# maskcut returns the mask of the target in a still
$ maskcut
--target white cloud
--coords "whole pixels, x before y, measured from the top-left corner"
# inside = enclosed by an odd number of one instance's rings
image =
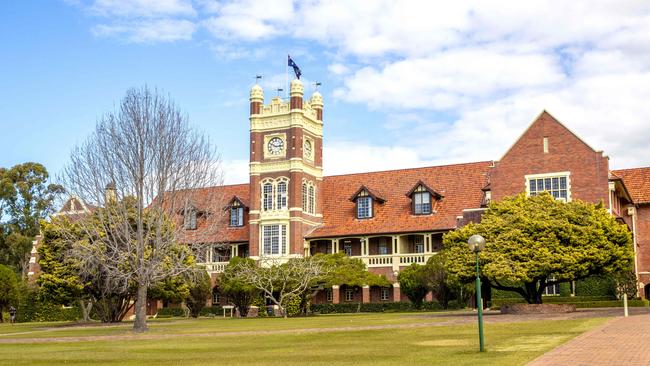
[[[184,0],[97,0],[88,8],[92,13],[106,17],[149,17],[172,16],[193,16],[197,14],[190,1]]]
[[[219,1],[195,0],[196,9],[189,1],[130,0],[124,3],[113,0],[98,0],[92,5],[96,12],[115,21],[95,28],[95,34],[125,37],[137,43],[191,38],[197,23],[219,42],[214,51],[230,58],[250,57],[252,50],[278,45],[277,40],[306,42],[330,54],[328,72],[339,84],[333,95],[341,102],[358,103],[388,114],[388,120],[378,127],[396,136],[397,141],[390,146],[365,145],[359,148],[344,142],[327,142],[325,163],[329,174],[353,169],[364,170],[439,162],[498,159],[538,113],[545,108],[596,148],[605,150],[612,158],[612,166],[649,165],[650,148],[644,138],[650,134],[650,103],[650,1],[554,1],[526,2],[510,0],[483,2],[464,0],[443,3],[408,0],[349,1],[317,0],[302,2],[287,0],[264,1],[244,0]],[[270,89],[285,84],[284,75],[274,75],[263,81]],[[362,164],[351,162],[347,153],[351,149],[360,154]],[[161,19],[174,20],[159,28],[147,26]]]
[[[164,42],[168,42],[191,39],[192,35],[196,29],[196,25],[190,21],[185,20],[165,19],[158,19],[156,20],[146,20],[114,24],[101,24],[94,27],[92,31],[95,36],[112,37],[118,37],[123,38],[130,42],[139,43]]]
[[[221,165],[223,170],[224,184],[240,184],[249,182],[249,166],[247,160],[239,159],[232,160],[224,160]]]

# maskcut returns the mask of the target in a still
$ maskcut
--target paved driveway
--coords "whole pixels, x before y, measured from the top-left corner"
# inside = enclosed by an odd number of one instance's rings
[[[583,334],[530,362],[527,366],[570,365],[580,366],[619,365],[650,365],[650,312],[648,308],[631,308],[629,317],[625,318],[620,316],[610,320],[604,324]],[[591,314],[604,314],[621,315],[623,309],[596,309]],[[573,314],[588,314],[582,311]]]

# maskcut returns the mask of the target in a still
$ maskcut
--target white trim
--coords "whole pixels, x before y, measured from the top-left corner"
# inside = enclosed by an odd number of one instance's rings
[[[567,197],[566,201],[569,202],[571,201],[571,171],[566,171],[562,172],[555,172],[534,174],[524,175],[525,183],[525,187],[526,195],[530,197],[530,189],[529,180],[533,179],[537,179],[566,177],[567,181],[567,188],[566,186],[567,193]]]

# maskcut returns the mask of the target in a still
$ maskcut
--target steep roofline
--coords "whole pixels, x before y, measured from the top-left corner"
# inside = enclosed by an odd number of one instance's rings
[[[523,132],[506,151],[498,161],[501,161],[523,137],[540,118],[545,114],[546,114],[561,126],[564,128],[582,143],[591,150],[596,153],[600,152],[601,154],[604,150],[597,150],[592,147],[581,138],[564,124],[560,120],[556,118],[545,109],[539,114],[538,114]]]
[[[384,173],[393,172],[411,171],[414,170],[432,168],[437,168],[454,166],[463,165],[475,165],[488,163],[492,163],[494,160],[485,160],[487,161],[482,161],[462,163],[458,163],[438,165],[417,167],[409,168],[393,169],[374,171],[354,173],[339,174],[333,175],[327,175],[323,178],[350,176],[366,174]]]

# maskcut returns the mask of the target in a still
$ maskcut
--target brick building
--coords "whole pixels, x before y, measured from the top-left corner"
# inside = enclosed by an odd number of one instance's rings
[[[323,177],[323,98],[317,91],[305,101],[301,81],[292,80],[289,102],[276,97],[265,105],[262,87],[255,85],[250,91],[250,183],[200,189],[192,192],[194,210],[179,211],[177,219],[180,241],[208,243],[211,248],[197,256],[214,276],[223,271],[232,256],[243,256],[258,259],[262,256],[274,256],[280,260],[319,253],[344,253],[362,260],[372,272],[385,275],[394,285],[388,288],[335,288],[319,294],[318,302],[366,302],[399,301],[403,299],[396,278],[400,270],[413,263],[424,263],[441,248],[443,234],[479,217],[489,201],[524,192],[531,194],[547,190],[558,199],[603,202],[613,215],[627,224],[634,236],[635,265],[640,295],[650,299],[650,167],[610,171],[607,156],[592,148],[547,112],[542,112],[500,160]],[[226,212],[219,219],[219,228],[205,223],[210,217],[200,212]],[[222,197],[218,204],[213,200],[201,199],[209,195]],[[224,303],[216,290],[214,302]]]
[[[262,87],[256,85],[250,91],[250,183],[211,188],[223,193],[229,216],[213,239],[214,247],[202,256],[210,273],[221,273],[231,256],[240,255],[257,259],[261,256],[275,256],[281,259],[314,254],[342,252],[361,259],[372,272],[383,274],[394,284],[391,288],[331,289],[319,301],[343,302],[348,301],[398,301],[402,299],[396,277],[400,270],[413,263],[424,263],[441,248],[442,234],[479,216],[491,199],[496,200],[525,191],[530,194],[546,190],[559,199],[601,202],[634,233],[635,267],[639,280],[640,295],[650,296],[650,264],[650,168],[609,171],[608,159],[602,152],[593,149],[547,112],[542,112],[500,160],[378,172],[323,177],[323,98],[317,91],[305,101],[301,81],[292,80],[289,102],[276,97],[265,105]]]

